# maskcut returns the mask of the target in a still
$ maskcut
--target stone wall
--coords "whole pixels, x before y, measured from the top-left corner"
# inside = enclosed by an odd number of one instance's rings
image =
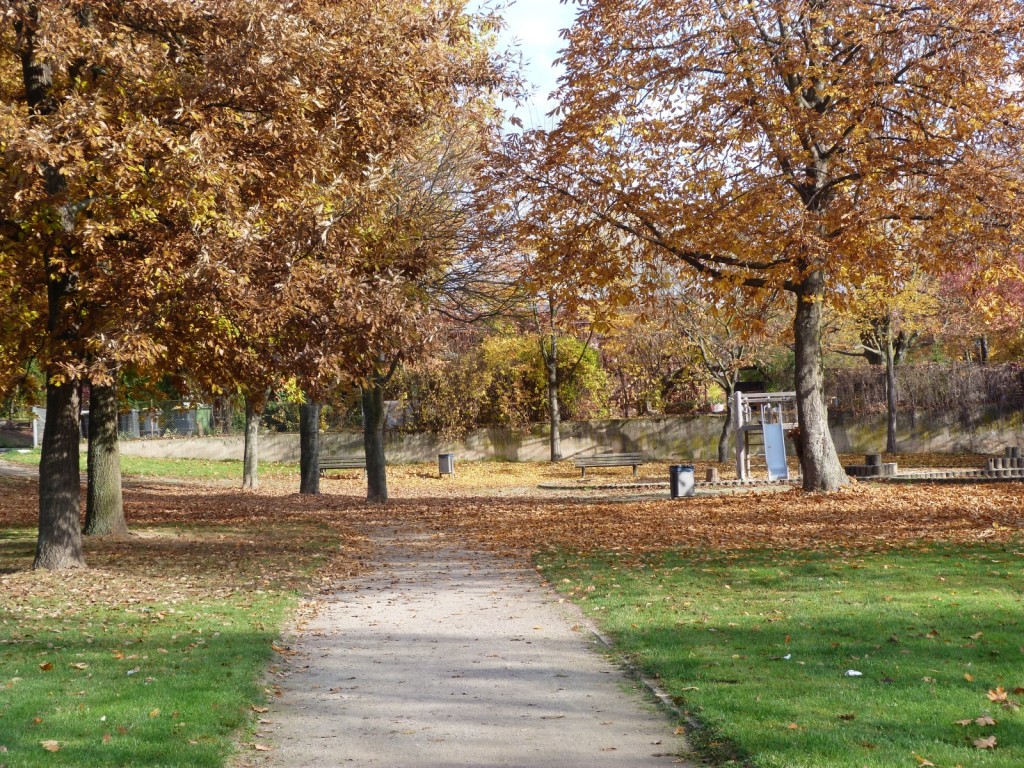
[[[672,461],[709,460],[717,456],[717,444],[724,416],[717,413],[700,416],[562,423],[561,443],[565,459],[593,452],[644,452],[653,458]],[[1006,445],[1024,446],[1024,424],[1021,412],[990,409],[971,414],[900,413],[898,428],[901,452],[954,452],[1001,453]],[[438,453],[452,452],[461,460],[535,461],[549,458],[548,431],[545,425],[535,425],[525,432],[496,428],[476,430],[462,440],[447,440],[435,434],[390,432],[386,435],[386,450],[390,462],[435,461]],[[157,439],[122,441],[121,449],[124,454],[154,457],[221,459],[242,459],[242,436]],[[856,414],[834,413],[831,418],[833,436],[840,453],[872,453],[885,449],[886,414]],[[299,452],[298,434],[269,433],[260,436],[259,456],[264,461],[298,462]],[[323,451],[333,455],[357,455],[363,452],[360,432],[322,434]]]
[[[690,418],[672,417],[652,419],[610,420],[562,424],[561,443],[563,457],[569,458],[597,451],[630,452],[643,451],[654,458],[675,459],[711,459],[717,454],[717,443],[723,416],[710,415]],[[436,460],[438,453],[453,452],[462,460],[530,461],[549,459],[548,431],[546,425],[535,425],[526,431],[492,428],[473,431],[462,440],[449,440],[435,434],[391,432],[386,433],[386,450],[389,461],[400,463]],[[241,435],[198,438],[174,438],[121,441],[121,450],[124,454],[150,457],[219,459],[242,459],[243,439]],[[264,461],[297,462],[299,457],[298,434],[269,433],[260,435],[259,456]],[[322,451],[332,455],[353,455],[363,453],[362,432],[322,433],[321,439]]]
[[[1024,423],[1021,410],[996,407],[983,407],[955,412],[940,413],[932,411],[900,411],[897,417],[897,441],[901,453],[961,453],[1002,454],[1005,446],[1024,446]],[[866,414],[838,413],[830,414],[831,431],[838,451],[842,453],[870,453],[883,451],[886,444],[886,413]]]

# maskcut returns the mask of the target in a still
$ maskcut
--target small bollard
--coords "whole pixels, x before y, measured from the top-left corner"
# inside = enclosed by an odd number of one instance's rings
[[[711,483],[719,482],[720,479],[719,470],[717,467],[709,467],[706,471],[706,482]]]
[[[694,473],[694,469],[693,465],[672,465],[669,467],[670,475],[670,498],[691,497],[695,496]]]
[[[439,475],[442,476],[447,475],[454,476],[455,474],[454,459],[454,453],[442,453],[438,455]]]

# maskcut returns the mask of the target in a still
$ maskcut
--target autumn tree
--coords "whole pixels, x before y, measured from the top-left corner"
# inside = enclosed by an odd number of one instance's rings
[[[574,323],[572,318],[560,317],[562,307],[557,292],[549,290],[539,297],[533,308],[533,317],[540,354],[545,373],[546,405],[549,429],[549,456],[551,463],[562,460],[561,445],[561,410],[560,397],[563,384],[573,376],[591,349],[590,345],[594,335],[594,323],[583,321]],[[580,347],[578,355],[566,367],[564,359],[565,355],[560,353],[561,339],[575,338],[579,324],[585,327],[585,339]]]
[[[640,283],[652,264],[665,260],[692,271],[699,288],[713,297],[727,295],[736,287],[787,291],[794,299],[793,329],[803,482],[809,490],[833,490],[847,482],[829,431],[822,387],[821,327],[823,306],[872,275],[891,276],[893,263],[908,260],[938,272],[970,252],[984,261],[1012,241],[1021,107],[1013,70],[1019,62],[1024,8],[1018,3],[837,0],[586,0],[566,38],[558,123],[552,130],[528,132],[509,141],[503,190],[506,198],[527,199],[531,213],[518,234],[541,253],[546,274],[601,285],[630,275]]]
[[[1024,335],[1024,255],[1009,253],[1003,261],[986,266],[973,259],[967,261],[943,276],[937,290],[938,300],[948,347],[959,352],[965,359],[974,360],[983,365],[989,362],[994,345],[1004,356]]]
[[[519,326],[506,317],[481,326],[449,328],[444,340],[432,349],[432,354],[415,365],[406,367],[401,378],[393,384],[394,394],[407,397],[416,427],[458,438],[475,427],[498,426],[520,431],[549,418],[547,393],[548,369],[538,351],[543,338],[526,322]],[[561,335],[557,344],[560,417],[575,420],[606,416],[607,378],[599,365],[597,349],[587,347],[573,335]]]
[[[387,501],[386,466],[383,431],[385,426],[384,391],[402,365],[419,359],[433,343],[436,325],[443,319],[468,322],[490,312],[504,290],[494,288],[487,259],[491,252],[472,248],[475,179],[479,178],[489,144],[494,140],[498,114],[478,81],[474,89],[453,97],[449,105],[439,105],[436,117],[421,133],[410,154],[391,169],[389,192],[377,227],[363,230],[383,235],[366,244],[366,252],[372,255],[374,282],[387,286],[381,297],[391,297],[391,301],[377,304],[391,313],[379,326],[386,330],[363,369],[356,371],[361,390],[369,501]]]
[[[780,321],[782,309],[779,295],[769,292],[737,291],[713,301],[703,301],[689,292],[684,284],[680,290],[673,292],[668,310],[671,325],[694,354],[697,370],[722,390],[725,398],[724,418],[717,451],[719,463],[729,459],[728,445],[733,425],[733,397],[744,369],[760,365],[785,337],[785,329]]]
[[[69,0],[54,3],[8,2],[0,16],[0,135],[4,136],[5,163],[0,170],[0,278],[4,302],[3,349],[38,348],[47,374],[47,418],[40,469],[40,527],[35,566],[54,569],[82,565],[79,528],[78,383],[87,376],[99,384],[111,362],[186,364],[183,348],[205,347],[214,354],[247,315],[235,305],[258,301],[267,310],[288,301],[312,277],[302,272],[343,221],[346,207],[403,148],[405,135],[419,127],[438,93],[446,100],[479,73],[491,73],[489,60],[473,41],[473,24],[458,2],[397,2],[377,9],[356,0],[285,5],[267,0],[174,4]],[[327,279],[344,279],[348,271],[331,270]],[[260,289],[247,295],[244,287],[257,281]],[[313,305],[301,300],[291,314]]]
[[[897,431],[898,393],[897,370],[926,331],[936,330],[940,325],[937,318],[938,307],[937,280],[916,271],[910,271],[902,282],[883,280],[870,276],[856,289],[844,296],[842,318],[855,337],[854,351],[840,348],[839,352],[863,357],[869,364],[881,367],[884,373],[887,409],[887,428],[886,451],[892,453],[898,450]]]

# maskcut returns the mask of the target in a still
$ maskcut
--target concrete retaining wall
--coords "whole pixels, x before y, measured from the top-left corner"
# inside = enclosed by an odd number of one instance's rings
[[[1002,454],[1005,446],[1024,446],[1024,422],[1021,411],[992,407],[986,408],[963,409],[957,412],[907,411],[899,412],[897,418],[897,437],[900,451],[907,453],[983,453]],[[886,414],[850,414],[841,412],[830,415],[831,431],[838,451],[842,453],[871,453],[883,451],[886,444]]]
[[[710,459],[717,455],[717,443],[723,416],[703,416],[691,418],[612,420],[563,424],[561,432],[562,454],[567,458],[602,450],[618,452],[646,452],[654,458],[677,459]],[[390,462],[436,461],[438,453],[453,452],[462,460],[532,461],[549,458],[549,434],[546,425],[535,425],[525,432],[498,428],[475,430],[462,440],[448,440],[435,434],[390,432],[386,434],[386,452]],[[243,438],[239,436],[193,438],[169,438],[121,441],[121,451],[128,455],[174,458],[233,459],[242,460]],[[269,433],[260,435],[259,454],[261,460],[270,461],[297,462],[299,458],[299,440],[296,434]],[[334,455],[362,454],[362,432],[323,433],[321,439],[322,451]]]
[[[716,457],[723,416],[713,414],[698,416],[563,423],[561,437],[562,455],[567,458],[598,451],[629,452],[643,451],[657,460],[709,460]],[[956,452],[1001,453],[1006,445],[1024,446],[1024,423],[1020,412],[980,411],[964,419],[964,414],[902,413],[898,422],[901,452]],[[387,433],[386,450],[390,462],[435,461],[439,452],[454,452],[460,460],[534,461],[549,458],[548,431],[545,425],[536,425],[524,432],[495,428],[475,430],[463,440],[453,441],[428,433]],[[242,459],[244,439],[240,436],[121,441],[121,451],[130,455],[173,458]],[[886,414],[857,415],[838,413],[832,415],[832,434],[840,453],[874,453],[885,449]],[[300,445],[296,434],[269,433],[260,436],[259,457],[266,461],[298,462]],[[362,454],[362,436],[360,432],[322,434],[322,449],[333,456]]]

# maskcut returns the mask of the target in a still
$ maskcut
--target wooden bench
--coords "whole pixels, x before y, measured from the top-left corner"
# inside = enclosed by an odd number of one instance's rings
[[[637,467],[646,463],[642,453],[607,453],[589,456],[576,459],[574,463],[576,467],[581,469],[581,478],[585,478],[587,467],[594,467],[632,466],[634,478],[637,474]]]
[[[345,458],[339,457],[320,457],[319,464],[320,476],[324,477],[327,470],[356,469],[366,470],[366,461],[364,457]]]

